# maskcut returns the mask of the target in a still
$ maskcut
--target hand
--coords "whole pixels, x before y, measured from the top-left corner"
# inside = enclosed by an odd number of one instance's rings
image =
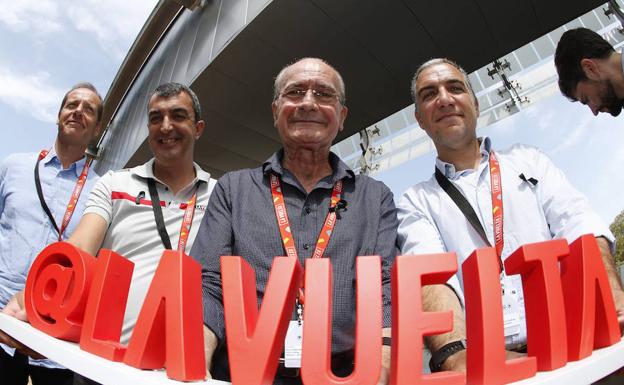
[[[21,321],[28,322],[27,315],[24,304],[24,294],[23,291],[15,294],[8,303],[2,310],[2,313],[13,317]],[[7,334],[0,330],[0,342],[14,348],[21,353],[36,359],[41,359],[45,357],[24,345]]]

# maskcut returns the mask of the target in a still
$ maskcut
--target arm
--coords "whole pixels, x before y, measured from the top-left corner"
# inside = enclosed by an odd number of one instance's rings
[[[616,269],[614,259],[611,253],[611,243],[605,238],[601,236],[596,238],[602,257],[603,263],[605,267],[611,287],[618,316],[618,320],[620,325],[620,329],[624,331],[624,291]]]
[[[460,301],[454,291],[448,285],[428,285],[423,287],[423,310],[427,312],[434,312],[451,310],[453,313],[453,327],[452,331],[444,334],[433,335],[425,337],[425,343],[427,347],[432,353],[438,350],[448,343],[461,340],[466,338],[466,330],[464,314]],[[466,350],[457,353],[451,356],[443,363],[442,368],[444,370],[466,371]]]
[[[84,213],[78,225],[69,238],[68,242],[94,256],[97,254],[107,233],[108,227],[112,220],[113,212],[113,204],[111,196],[113,181],[113,174],[110,172],[101,177],[100,179],[92,189],[85,207]]]
[[[73,245],[85,251],[90,254],[95,256],[99,250],[105,237],[108,226],[106,220],[99,215],[94,213],[88,213],[83,216],[75,230],[67,241]]]
[[[220,271],[220,256],[225,255],[231,255],[233,239],[231,220],[231,207],[228,201],[227,174],[218,182],[213,191],[209,201],[207,210],[202,220],[198,233],[191,250],[190,255],[202,265],[202,299],[204,312],[205,332],[205,350],[208,370],[212,365],[212,359],[215,352],[225,339],[225,330],[222,299],[222,291]]]

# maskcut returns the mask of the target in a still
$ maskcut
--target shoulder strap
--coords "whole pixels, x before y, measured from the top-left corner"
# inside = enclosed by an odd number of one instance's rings
[[[437,181],[440,186],[454,202],[469,222],[473,228],[487,245],[491,245],[486,235],[485,231],[474,210],[470,204],[457,188],[443,175],[437,167],[435,167],[435,176]]]
[[[161,238],[164,247],[168,250],[172,250],[170,238],[167,232],[164,221],[158,193],[155,182],[153,178],[148,178],[148,184],[152,206],[157,227],[158,232]]]

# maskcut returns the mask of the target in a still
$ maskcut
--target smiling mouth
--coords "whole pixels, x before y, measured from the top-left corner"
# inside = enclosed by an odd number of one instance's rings
[[[458,117],[457,118],[461,117],[461,115],[459,114],[448,114],[440,117],[435,121],[437,122],[441,121],[448,118]]]
[[[172,144],[178,141],[180,139],[178,138],[162,138],[158,140],[159,143],[164,144]]]

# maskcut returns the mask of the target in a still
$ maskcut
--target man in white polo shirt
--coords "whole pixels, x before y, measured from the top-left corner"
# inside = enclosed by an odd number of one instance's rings
[[[189,253],[201,221],[215,181],[193,161],[194,145],[203,133],[205,123],[200,117],[200,106],[197,97],[191,89],[178,83],[167,83],[158,87],[150,98],[148,108],[148,142],[154,158],[143,165],[128,169],[109,172],[102,177],[93,189],[85,209],[85,214],[69,242],[95,256],[100,248],[110,249],[128,258],[135,264],[122,331],[122,344],[128,341],[149,286],[164,249],[176,249]]]

